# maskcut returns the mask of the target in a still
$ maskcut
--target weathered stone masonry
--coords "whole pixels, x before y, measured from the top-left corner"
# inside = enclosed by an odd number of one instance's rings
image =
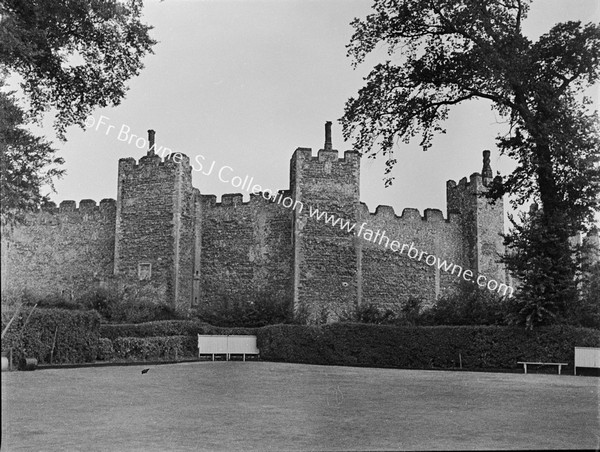
[[[2,239],[2,291],[27,291],[40,295],[55,294],[76,298],[99,286],[117,285],[126,297],[170,304],[183,313],[190,308],[269,297],[287,302],[293,312],[310,323],[334,321],[363,305],[371,304],[398,310],[411,296],[430,301],[456,285],[457,276],[390,250],[385,244],[395,239],[494,280],[504,284],[507,276],[497,257],[502,253],[503,207],[501,200],[493,205],[480,195],[492,179],[488,150],[484,152],[484,170],[458,182],[447,182],[447,219],[440,210],[426,209],[423,218],[417,209],[405,209],[399,217],[390,206],[378,206],[373,214],[359,198],[360,153],[348,150],[341,158],[331,144],[331,124],[327,122],[325,146],[313,157],[311,149],[297,148],[290,161],[290,188],[279,192],[279,196],[294,199],[296,209],[255,194],[245,203],[241,194],[224,194],[219,204],[215,196],[201,194],[191,183],[192,168],[188,156],[177,154],[162,158],[154,153],[154,132],[149,133],[150,150],[139,161],[129,157],[119,160],[117,200],[81,201],[78,209],[73,201],[63,201],[58,208],[53,205],[27,216],[27,222]],[[357,224],[351,232],[310,217],[310,207]],[[373,231],[380,231],[383,240],[369,241],[356,234],[362,223]]]

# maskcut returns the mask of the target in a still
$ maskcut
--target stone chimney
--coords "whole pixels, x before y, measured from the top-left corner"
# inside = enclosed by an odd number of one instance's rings
[[[490,164],[490,156],[491,152],[488,150],[483,150],[483,157],[482,180],[484,186],[488,186],[492,183],[493,179],[493,173]]]
[[[325,139],[324,150],[333,150],[332,145],[331,130],[332,122],[328,120],[325,124]]]
[[[149,149],[147,155],[151,156],[155,155],[155,131],[153,130],[148,130],[148,141]]]

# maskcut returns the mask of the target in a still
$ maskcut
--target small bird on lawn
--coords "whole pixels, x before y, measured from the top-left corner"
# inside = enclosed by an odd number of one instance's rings
[[[148,368],[144,369],[140,372],[143,374],[147,373],[150,369]]]

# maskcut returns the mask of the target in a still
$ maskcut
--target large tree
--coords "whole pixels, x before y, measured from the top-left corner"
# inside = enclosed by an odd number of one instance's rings
[[[49,199],[44,191],[47,187],[52,188],[53,179],[62,175],[64,171],[60,167],[64,161],[56,155],[56,151],[49,142],[42,138],[34,135],[27,129],[23,111],[17,104],[13,95],[0,91],[0,224],[3,228],[9,226],[22,219],[23,212],[37,208]],[[0,79],[0,89],[4,85]]]
[[[58,137],[64,141],[67,127],[73,125],[84,126],[85,119],[95,108],[118,105],[125,95],[128,81],[143,69],[143,57],[151,52],[155,41],[148,36],[151,27],[141,22],[142,0],[48,0],[42,1],[20,0],[1,0],[0,5],[0,89],[5,90],[4,81],[6,74],[17,76],[27,105],[25,111],[18,105],[14,96],[4,93],[0,94],[1,206],[2,225],[18,220],[24,210],[39,207],[47,198],[47,190],[52,188],[52,180],[63,173],[59,166],[63,163],[47,140],[35,136],[26,129],[31,120],[41,120],[46,112],[55,113],[54,128]]]
[[[599,207],[600,181],[598,119],[588,108],[589,100],[582,95],[586,88],[598,82],[600,75],[600,26],[575,22],[558,23],[534,43],[522,33],[522,22],[526,18],[530,1],[523,0],[375,0],[373,13],[363,20],[355,19],[352,24],[355,30],[347,51],[357,66],[380,44],[386,45],[396,60],[377,64],[370,73],[357,97],[348,100],[342,122],[345,138],[354,138],[354,146],[365,154],[387,156],[387,183],[391,183],[390,172],[397,160],[390,155],[398,141],[407,143],[416,135],[425,148],[429,147],[434,135],[443,131],[443,124],[452,106],[473,99],[486,99],[508,124],[507,133],[498,137],[498,148],[517,161],[517,167],[503,182],[497,181],[488,194],[494,199],[510,193],[516,206],[532,200],[540,203],[539,213],[529,218],[528,239],[521,240],[513,233],[506,241],[529,267],[519,275],[530,299],[523,302],[523,319],[530,325],[553,321],[560,317],[566,303],[575,296],[577,266],[568,238],[590,225]],[[538,308],[530,309],[532,295]],[[544,237],[533,240],[541,230]]]
[[[142,0],[48,0],[42,1],[20,0],[1,0],[0,5],[0,63],[22,78],[21,87],[29,103],[29,114],[36,118],[53,109],[56,113],[55,128],[59,138],[64,139],[67,126],[77,124],[83,126],[85,119],[95,108],[118,105],[125,95],[128,80],[137,75],[143,67],[143,57],[151,52],[155,41],[148,36],[151,27],[141,22]]]

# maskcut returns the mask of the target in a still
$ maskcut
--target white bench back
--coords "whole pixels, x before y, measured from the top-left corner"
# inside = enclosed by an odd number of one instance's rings
[[[256,343],[257,340],[256,336],[248,335],[237,335],[235,336],[228,336],[228,347],[229,353],[240,354],[258,354],[259,352]]]
[[[575,347],[575,367],[583,367],[600,368],[600,348],[586,347]]]
[[[256,344],[256,336],[250,335],[237,335],[233,336],[219,335],[198,335],[198,344],[199,354],[260,354]]]
[[[200,354],[224,354],[228,353],[227,340],[227,336],[209,335],[198,335],[198,346]]]

